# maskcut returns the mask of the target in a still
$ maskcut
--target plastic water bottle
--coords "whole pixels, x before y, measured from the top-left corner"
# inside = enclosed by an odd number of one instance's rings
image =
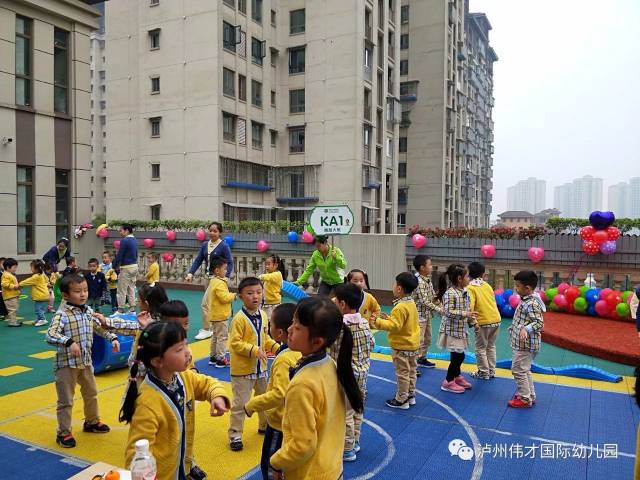
[[[156,460],[151,454],[149,450],[149,441],[145,439],[140,439],[135,444],[135,453],[134,458],[130,466],[131,476],[132,480],[156,480],[157,478]]]

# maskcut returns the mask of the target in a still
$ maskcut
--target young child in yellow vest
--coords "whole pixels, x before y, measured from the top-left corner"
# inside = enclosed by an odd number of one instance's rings
[[[263,309],[267,314],[268,318],[270,319],[273,311],[281,302],[281,291],[283,283],[284,267],[284,263],[278,255],[274,254],[270,254],[265,261],[265,267],[266,273],[259,276],[264,286],[264,300]]]
[[[213,365],[217,368],[224,368],[229,366],[226,356],[228,337],[228,324],[232,311],[232,304],[237,295],[230,292],[228,286],[225,274],[227,270],[227,262],[224,257],[214,256],[210,262],[211,271],[213,275],[206,291],[208,292],[207,309],[207,322],[210,326],[211,331],[210,344],[210,354],[209,365]]]
[[[34,327],[40,327],[48,323],[45,317],[45,313],[49,303],[49,279],[44,272],[45,268],[45,263],[41,260],[35,260],[30,263],[32,275],[19,283],[20,288],[27,286],[31,286],[31,296],[34,303],[34,308],[36,316]]]

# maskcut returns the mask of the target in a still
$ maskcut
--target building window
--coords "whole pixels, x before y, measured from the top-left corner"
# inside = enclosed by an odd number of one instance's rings
[[[54,111],[61,113],[68,113],[68,80],[69,76],[68,71],[68,32],[55,27],[54,32]]]
[[[305,150],[305,127],[297,127],[289,129],[289,153],[303,153]]]
[[[405,5],[401,6],[401,23],[404,24],[409,23],[409,5]]]
[[[222,181],[222,185],[226,187],[240,188],[253,190],[266,191],[271,191],[274,187],[273,169],[268,166],[222,157],[220,157],[220,161]]]
[[[17,254],[34,253],[34,196],[33,183],[34,185],[33,173],[34,169],[31,167],[16,167],[17,177]]]
[[[239,27],[234,26],[226,22],[223,22],[223,48],[232,52],[236,52],[236,46],[238,42],[237,37],[239,31]]]
[[[235,142],[236,130],[235,125],[236,127],[236,118],[234,115],[224,112],[223,113],[223,137],[224,141],[231,142]]]
[[[402,153],[407,153],[407,137],[400,137],[399,140],[399,152]]]
[[[270,130],[270,143],[272,147],[276,147],[277,142],[277,138],[278,132],[275,130]]]
[[[400,75],[404,76],[408,75],[408,67],[409,63],[408,60],[401,60],[400,63]]]
[[[289,49],[289,74],[293,74],[302,73],[305,71],[305,47],[297,47]]]
[[[252,95],[252,104],[257,107],[262,108],[262,83],[252,79],[251,85],[252,83],[252,89],[251,93]]]
[[[31,63],[32,63],[31,37],[32,27],[32,20],[24,17],[16,16],[15,61],[15,101],[17,105],[27,106],[31,106],[32,76],[33,75]]]
[[[276,27],[277,22],[276,21],[276,12],[275,10],[271,10],[271,25],[274,27]]]
[[[400,46],[401,50],[405,50],[409,48],[409,35],[407,34],[402,34],[400,37]]]
[[[154,180],[159,180],[160,178],[160,164],[156,164],[151,164],[151,179]]]
[[[263,135],[264,125],[260,123],[252,121],[252,147],[256,149],[263,149]]]
[[[398,190],[398,205],[407,205],[408,199],[408,189],[406,188],[401,188],[399,189]]]
[[[150,6],[155,6],[159,5],[160,1],[161,0],[150,0]]]
[[[252,0],[251,4],[252,8],[251,16],[253,20],[257,22],[258,23],[262,23],[262,14],[263,0]]]
[[[275,90],[271,90],[271,106],[275,108],[276,106],[276,92]]]
[[[290,114],[299,113],[305,113],[305,89],[297,89],[295,90],[290,90],[289,94],[290,106]]]
[[[155,29],[148,31],[148,32],[150,44],[150,50],[156,50],[160,48],[160,29]]]
[[[263,64],[263,59],[266,55],[266,41],[261,41],[252,36],[251,50],[252,62],[255,64],[262,66]]]
[[[271,66],[276,67],[279,54],[278,55],[278,50],[272,47],[271,46],[270,51]]]
[[[407,165],[406,162],[402,162],[398,164],[398,177],[401,178],[406,178],[407,168],[406,169]]]
[[[56,193],[56,238],[70,238],[71,231],[70,204],[70,180],[71,172],[67,170],[57,170],[55,171]]]
[[[153,205],[150,207],[151,215],[151,220],[160,220],[161,218],[161,205]]]
[[[160,137],[160,129],[161,117],[153,117],[155,118],[150,118],[151,130],[151,137]]]
[[[103,153],[106,153],[107,149],[107,147],[105,146],[103,146]]]
[[[242,13],[246,15],[246,0],[238,0],[238,10]]]
[[[160,93],[160,77],[151,77],[151,94],[155,94]]]
[[[223,3],[233,9],[235,9],[235,0],[223,0]]]
[[[398,227],[405,227],[406,225],[406,213],[398,213],[398,217],[397,215],[398,221]]]
[[[290,35],[296,34],[303,33],[305,32],[305,9],[295,10],[290,12]]]
[[[238,96],[239,100],[244,101],[246,101],[246,77],[243,75],[239,74],[238,77]]]
[[[228,96],[235,97],[235,72],[227,68],[223,68],[223,94]]]

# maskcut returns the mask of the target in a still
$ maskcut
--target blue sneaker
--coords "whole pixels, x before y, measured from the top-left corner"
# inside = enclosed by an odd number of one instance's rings
[[[359,453],[361,449],[359,441],[356,441],[354,447],[353,451],[357,454],[358,453]]]
[[[343,456],[343,462],[351,462],[355,461],[357,457],[356,454],[355,449],[353,449],[348,451],[344,451]]]

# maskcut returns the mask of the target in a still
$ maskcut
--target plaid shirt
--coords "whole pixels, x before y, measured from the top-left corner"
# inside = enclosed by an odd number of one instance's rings
[[[67,303],[63,308],[58,310],[54,316],[46,335],[46,342],[57,347],[56,359],[54,365],[54,371],[64,367],[77,368],[92,367],[92,348],[94,332],[110,341],[117,340],[117,336],[102,329],[98,321],[92,317],[93,310],[87,306],[78,306]],[[71,355],[69,348],[72,343],[77,343],[82,351],[80,357],[75,357]]]
[[[461,289],[454,287],[450,287],[445,293],[443,297],[443,317],[440,328],[440,333],[444,333],[449,336],[457,338],[466,338],[468,335],[467,330],[467,326],[473,326],[476,322],[473,318],[464,316],[464,314],[470,311],[470,299],[469,294],[466,289]]]
[[[413,293],[413,298],[416,304],[419,316],[419,320],[423,323],[431,320],[434,311],[435,312],[442,313],[442,308],[437,300],[435,300],[435,291],[431,279],[417,273],[418,286]]]
[[[367,322],[359,313],[344,315],[344,323],[351,331],[353,338],[352,361],[352,366],[355,377],[363,394],[366,392],[366,385],[367,377],[370,366],[370,357],[372,350],[375,345],[375,341]],[[330,348],[329,355],[337,362],[343,334],[341,330],[336,340]]]
[[[513,350],[539,352],[541,343],[541,335],[544,324],[543,314],[544,310],[544,306],[538,295],[529,295],[521,298],[521,301],[515,311],[512,323],[509,329],[511,346]],[[523,327],[528,333],[527,337],[524,341],[520,339],[520,332]]]

